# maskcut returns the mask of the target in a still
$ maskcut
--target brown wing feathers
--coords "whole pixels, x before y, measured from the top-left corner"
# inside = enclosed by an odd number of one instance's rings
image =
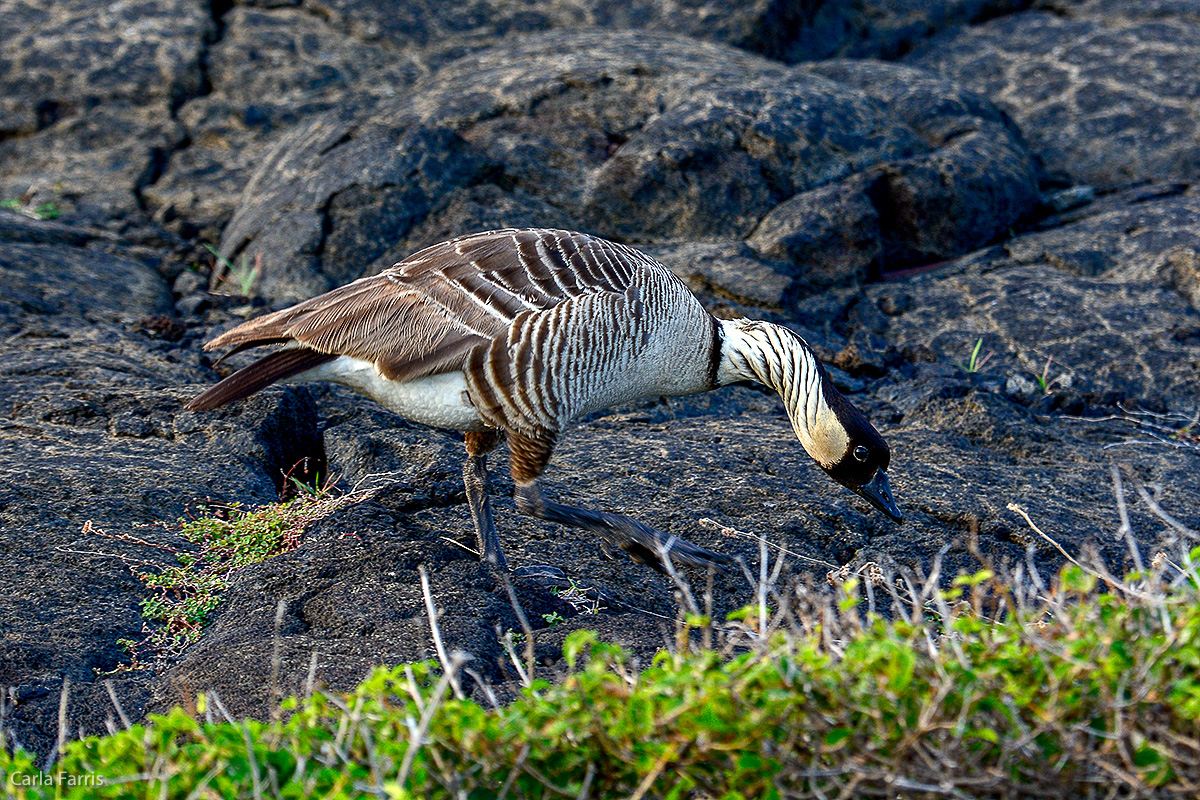
[[[506,230],[466,236],[426,248],[380,274],[364,278],[289,308],[243,323],[208,342],[206,350],[232,347],[230,354],[261,345],[291,342],[300,345],[273,353],[229,377],[192,401],[190,409],[210,408],[245,397],[274,382],[342,355],[372,361],[389,380],[404,381],[463,368],[472,352],[511,332],[511,326],[522,313],[552,308],[567,298],[600,292],[622,293],[631,285],[637,267],[646,265],[645,257],[629,249],[581,235],[549,230]]]

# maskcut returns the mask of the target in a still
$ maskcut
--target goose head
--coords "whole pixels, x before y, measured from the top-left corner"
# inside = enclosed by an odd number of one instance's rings
[[[857,494],[894,521],[903,521],[903,516],[892,495],[887,471],[890,463],[890,449],[883,438],[860,411],[833,388],[827,377],[821,382],[829,414],[819,414],[817,425],[809,432],[814,448],[808,452],[832,479]]]
[[[863,414],[835,388],[825,369],[801,337],[785,327],[761,321],[739,320],[721,321],[722,351],[716,379],[722,385],[742,380],[753,380],[774,388],[781,396],[795,432],[805,450],[832,479],[859,495],[894,521],[902,521],[903,516],[892,495],[887,472],[890,462],[890,451],[885,441]]]

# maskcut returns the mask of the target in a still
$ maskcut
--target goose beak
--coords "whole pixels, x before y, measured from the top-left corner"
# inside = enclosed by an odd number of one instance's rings
[[[881,469],[876,471],[874,478],[867,484],[856,489],[857,493],[895,522],[903,522],[903,516],[893,498],[886,470]]]

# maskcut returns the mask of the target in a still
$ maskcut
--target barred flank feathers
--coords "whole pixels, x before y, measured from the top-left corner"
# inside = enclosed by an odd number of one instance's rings
[[[184,406],[185,410],[194,411],[209,410],[247,397],[274,383],[339,357],[335,354],[322,353],[306,348],[289,348],[272,353],[237,371],[193,399]]]

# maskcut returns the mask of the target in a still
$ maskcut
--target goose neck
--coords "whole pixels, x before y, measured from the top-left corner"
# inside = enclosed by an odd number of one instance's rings
[[[718,370],[718,382],[722,385],[744,381],[752,381],[768,386],[780,394],[795,432],[805,449],[823,466],[836,462],[844,450],[845,432],[829,403],[827,395],[828,379],[812,351],[800,336],[788,329],[768,322],[745,320],[722,320],[723,341],[721,361]]]

